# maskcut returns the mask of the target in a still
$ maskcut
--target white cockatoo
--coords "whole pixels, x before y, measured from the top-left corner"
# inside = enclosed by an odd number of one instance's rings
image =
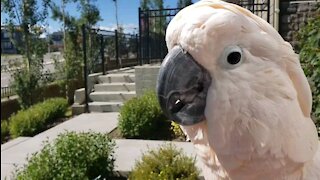
[[[275,29],[264,20],[245,9],[234,4],[216,0],[203,0],[180,11],[172,20],[167,28],[166,37],[167,46],[169,51],[161,66],[158,79],[157,90],[160,105],[168,117],[180,124],[197,149],[198,153],[205,165],[202,170],[206,179],[230,180],[320,180],[320,147],[315,125],[310,116],[312,101],[312,97],[309,85],[301,67],[298,57],[294,52],[291,45],[282,38]]]

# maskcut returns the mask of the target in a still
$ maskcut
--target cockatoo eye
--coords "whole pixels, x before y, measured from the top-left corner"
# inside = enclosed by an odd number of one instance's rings
[[[221,59],[220,59],[223,66],[229,69],[232,69],[238,66],[242,63],[243,59],[242,55],[242,51],[240,47],[236,46],[230,46],[226,48],[225,48],[224,52]]]
[[[232,52],[227,56],[227,60],[229,64],[233,65],[238,64],[241,60],[241,53],[239,52]]]

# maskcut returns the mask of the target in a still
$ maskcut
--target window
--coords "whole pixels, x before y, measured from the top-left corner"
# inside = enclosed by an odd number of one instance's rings
[[[3,32],[3,38],[9,38],[9,33],[7,32]]]
[[[4,49],[11,49],[13,46],[11,42],[3,42],[3,45]]]

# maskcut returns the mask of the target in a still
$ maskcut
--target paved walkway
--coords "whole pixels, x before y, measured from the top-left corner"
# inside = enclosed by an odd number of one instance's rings
[[[22,165],[26,163],[26,157],[31,154],[40,150],[42,146],[42,142],[47,139],[51,142],[59,134],[68,130],[68,131],[87,132],[91,130],[97,132],[109,133],[115,128],[117,127],[117,121],[118,113],[92,113],[90,114],[82,114],[56,126],[33,137],[21,137],[13,140],[5,144],[1,145],[1,179],[5,179],[6,175],[9,178],[14,168],[14,164],[18,165]],[[162,144],[169,142],[164,141],[158,141],[136,140],[119,139],[114,141],[116,141],[115,158],[116,158],[115,165],[115,170],[123,174],[128,174],[137,160],[141,157],[142,153],[151,148],[155,148]],[[184,149],[182,150],[187,154],[195,157],[195,151],[193,145],[187,142],[175,142],[174,144],[178,147]],[[201,168],[201,163],[197,158],[197,166]]]

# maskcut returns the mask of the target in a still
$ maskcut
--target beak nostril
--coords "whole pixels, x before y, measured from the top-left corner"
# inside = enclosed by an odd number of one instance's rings
[[[176,113],[180,111],[185,105],[185,103],[184,103],[179,99],[178,98],[175,102],[175,103],[171,109],[172,114],[173,113]]]
[[[198,83],[197,90],[198,92],[202,92],[204,88],[204,87],[203,83]]]

